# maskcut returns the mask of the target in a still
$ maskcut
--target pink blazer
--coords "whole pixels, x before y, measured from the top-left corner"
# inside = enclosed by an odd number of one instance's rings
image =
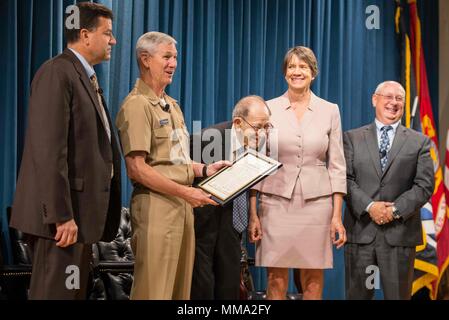
[[[346,167],[342,141],[342,133],[340,116],[338,106],[322,99],[312,93],[309,107],[299,123],[292,109],[286,92],[281,96],[266,102],[272,111],[270,120],[275,128],[272,137],[278,139],[276,153],[276,142],[271,142],[272,157],[277,154],[278,161],[282,162],[284,166],[273,175],[268,177],[253,188],[261,192],[273,194],[290,199],[297,182],[301,184],[304,200],[339,193],[346,194]]]

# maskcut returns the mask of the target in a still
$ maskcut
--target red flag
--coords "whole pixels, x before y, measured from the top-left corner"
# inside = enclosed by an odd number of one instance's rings
[[[439,159],[437,134],[433,115],[431,102],[429,93],[424,53],[421,43],[421,28],[415,0],[409,0],[411,44],[414,66],[416,71],[415,75],[419,100],[420,119],[423,133],[429,137],[432,141],[431,156],[434,163],[435,187],[431,200],[432,210],[435,229],[435,235],[437,243],[437,263],[439,272],[437,281],[433,283],[432,298],[437,298],[438,285],[443,274],[449,263],[449,226],[443,178],[443,174]]]
[[[444,218],[444,224],[443,229],[440,233],[440,237],[438,242],[439,246],[440,246],[438,250],[439,264],[441,259],[440,276],[438,280],[438,285],[446,269],[449,265],[449,231],[449,206],[447,202],[449,198],[449,130],[448,130],[446,138],[445,166],[444,172],[444,187],[446,203],[446,215]]]
[[[445,162],[445,174],[444,183],[445,195],[446,199],[449,199],[449,130],[448,130],[446,138],[446,143]],[[446,203],[447,218],[449,219],[449,205]]]

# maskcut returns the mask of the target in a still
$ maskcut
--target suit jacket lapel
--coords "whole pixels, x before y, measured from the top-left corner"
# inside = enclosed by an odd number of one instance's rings
[[[319,106],[319,102],[317,97],[315,96],[313,92],[311,92],[311,94],[310,103],[308,108],[305,112],[299,123],[296,117],[295,118],[296,122],[300,125],[302,131],[305,132],[307,127],[314,121],[311,121],[315,118],[316,114],[316,110]]]
[[[378,175],[380,177],[382,176],[382,172],[380,164],[379,148],[377,138],[376,127],[374,123],[371,124],[371,125],[367,127],[364,133],[365,134],[365,138],[371,158],[372,161]]]
[[[397,128],[393,142],[393,144],[388,154],[388,161],[384,170],[383,175],[384,176],[390,167],[392,163],[402,148],[406,141],[408,137],[407,131],[403,125],[399,124],[398,128]]]
[[[296,116],[292,108],[291,107],[290,102],[288,96],[288,91],[286,91],[282,96],[277,99],[278,103],[277,101],[278,106],[275,106],[283,109],[281,110],[287,114],[282,116],[286,118],[287,118],[291,125],[295,131],[299,130],[299,124],[297,120]]]
[[[107,125],[104,121],[102,114],[101,107],[98,100],[97,95],[89,79],[83,66],[77,57],[73,54],[71,50],[65,48],[64,53],[68,55],[74,64],[76,70],[80,77],[80,79],[82,83],[89,95],[94,105],[102,124],[103,124],[104,129],[106,130],[106,125]]]

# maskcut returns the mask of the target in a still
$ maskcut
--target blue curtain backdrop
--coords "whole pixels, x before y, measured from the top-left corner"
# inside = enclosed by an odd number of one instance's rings
[[[394,34],[394,1],[370,0],[357,1],[317,0],[141,0],[111,0],[100,1],[114,10],[114,33],[117,39],[110,62],[101,64],[96,69],[114,119],[121,102],[133,86],[138,73],[134,50],[137,39],[144,32],[156,30],[170,34],[178,40],[179,63],[173,83],[168,89],[168,93],[180,101],[189,130],[194,120],[201,120],[204,127],[230,119],[233,106],[242,96],[256,94],[268,99],[281,95],[286,89],[281,67],[284,54],[291,46],[302,45],[311,47],[317,55],[320,73],[313,86],[315,94],[340,105],[343,126],[345,130],[363,125],[373,120],[374,114],[369,98],[378,83],[388,79],[399,79],[399,56]],[[0,216],[3,227],[3,237],[7,238],[6,209],[12,202],[22,150],[26,120],[30,83],[36,70],[44,61],[61,52],[65,46],[62,29],[64,9],[75,1],[51,0],[2,0],[0,4],[0,32],[2,43],[0,54],[0,146]],[[343,252],[339,249],[334,256],[334,269],[326,271],[324,298],[344,299],[344,279]],[[370,5],[377,5],[380,15],[380,28],[371,30],[365,28],[366,8]],[[265,289],[266,279],[265,269],[253,268],[253,275],[257,289]],[[124,175],[124,205],[128,207],[131,191],[130,185]],[[294,291],[292,280],[288,290]],[[254,251],[250,245],[250,255]]]

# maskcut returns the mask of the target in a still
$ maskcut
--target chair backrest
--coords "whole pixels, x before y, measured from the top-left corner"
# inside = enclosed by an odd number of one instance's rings
[[[9,229],[11,246],[13,258],[13,264],[20,265],[31,265],[31,258],[32,256],[31,249],[26,241],[24,233],[21,231],[10,227]],[[7,207],[7,213],[8,221],[10,220],[11,214],[11,207]]]
[[[101,299],[124,300],[129,299],[129,296],[133,279],[133,271],[134,255],[131,248],[131,222],[130,213],[128,208],[122,208],[120,224],[117,234],[114,240],[110,242],[98,242],[93,245],[94,270],[93,281],[93,288],[89,298],[92,299]]]
[[[100,261],[121,262],[125,262],[134,261],[134,255],[132,251],[130,242],[131,240],[131,228],[130,213],[128,208],[122,208],[121,212],[121,216],[119,228],[116,237],[113,241],[109,242],[98,242],[98,252]]]

